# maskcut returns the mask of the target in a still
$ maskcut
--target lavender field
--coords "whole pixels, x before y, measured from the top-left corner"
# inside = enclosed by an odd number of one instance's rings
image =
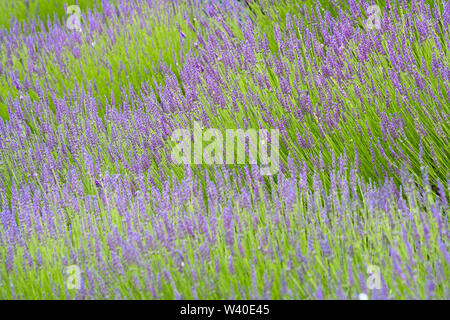
[[[0,81],[0,299],[450,299],[450,241],[449,218],[450,176],[450,1],[424,0],[291,0],[120,0],[0,1]],[[262,171],[261,153],[252,163],[252,140],[242,144],[245,163],[239,162],[239,139],[231,146],[237,161],[231,162],[209,133],[247,132],[251,129],[278,133],[254,142],[271,148],[271,172]],[[189,157],[180,162],[173,158],[179,146],[173,132],[188,132]],[[199,133],[204,145],[195,143]]]

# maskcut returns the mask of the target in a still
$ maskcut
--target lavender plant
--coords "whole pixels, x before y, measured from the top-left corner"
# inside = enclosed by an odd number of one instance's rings
[[[450,2],[424,1],[207,1],[102,1],[81,9],[82,30],[69,30],[64,15],[48,21],[32,16],[25,23],[19,15],[0,30],[0,298],[8,299],[357,299],[363,294],[372,299],[449,299],[450,255],[448,201],[450,191],[449,154],[449,43]],[[194,123],[221,130],[258,128],[280,130],[280,169],[275,176],[262,176],[257,164],[234,165],[178,164],[171,161],[171,133],[178,129],[192,129]],[[380,28],[367,28],[368,8],[373,5],[380,6]],[[370,283],[371,270],[379,270],[379,282],[374,288]],[[72,286],[72,271],[81,271],[78,283]]]

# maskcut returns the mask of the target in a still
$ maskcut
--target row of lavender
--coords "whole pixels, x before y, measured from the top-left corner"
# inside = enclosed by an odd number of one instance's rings
[[[188,168],[185,180],[168,182],[159,190],[141,176],[134,185],[128,177],[106,173],[91,196],[83,192],[83,181],[74,172],[63,186],[58,178],[50,177],[44,194],[37,188],[13,185],[14,200],[11,208],[5,204],[1,217],[5,264],[2,272],[10,281],[3,281],[2,296],[13,298],[72,298],[88,299],[117,298],[185,299],[231,298],[246,299],[327,298],[352,299],[365,292],[374,299],[407,298],[449,298],[448,288],[450,255],[448,247],[449,231],[447,212],[449,207],[444,186],[439,182],[440,197],[433,196],[425,168],[419,188],[412,177],[403,169],[401,188],[388,179],[380,185],[364,182],[346,157],[339,157],[336,168],[309,172],[305,164],[297,169],[291,161],[290,178],[280,173],[267,190],[257,168],[240,175],[234,174],[225,166],[206,182],[206,193]],[[68,290],[64,267],[77,264],[83,272],[80,290]],[[367,268],[371,264],[380,269],[381,287],[367,288]],[[331,189],[325,192],[320,176],[331,174]],[[308,186],[308,180],[314,184],[312,188]]]
[[[421,1],[408,6],[395,4],[386,10],[380,29],[368,32],[355,24],[369,4],[350,1],[351,12],[341,11],[336,18],[318,8],[304,9],[267,29],[262,22],[274,8],[266,4],[259,18],[239,12],[238,4],[197,5],[197,11],[180,3],[170,11],[166,3],[161,6],[138,1],[114,9],[104,2],[103,11],[93,12],[84,33],[71,32],[55,22],[47,33],[14,28],[1,32],[2,47],[8,58],[1,63],[2,88],[8,90],[9,120],[0,121],[0,172],[1,238],[0,297],[15,298],[353,298],[363,292],[374,298],[448,298],[449,263],[448,198],[450,183],[448,173],[448,115],[450,70],[448,64],[449,5],[430,7]],[[178,127],[189,127],[193,120],[200,120],[206,128],[278,128],[281,132],[282,172],[271,178],[260,177],[256,167],[200,166],[185,168],[170,163],[170,134]],[[161,53],[151,72],[140,65],[155,55],[145,53],[143,39],[153,43],[169,36],[167,53]],[[64,269],[73,264],[83,269],[81,290],[68,290]],[[380,267],[382,286],[372,291],[366,285],[368,264]],[[406,21],[400,18],[399,12],[406,13]],[[29,64],[17,63],[20,57]]]

